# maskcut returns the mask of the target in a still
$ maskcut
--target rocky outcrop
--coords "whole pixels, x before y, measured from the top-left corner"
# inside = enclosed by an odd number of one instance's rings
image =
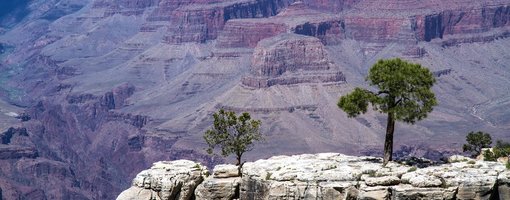
[[[260,41],[255,49],[252,60],[251,76],[243,78],[242,83],[246,86],[258,88],[265,87],[269,87],[273,85],[285,85],[312,82],[316,83],[321,82],[339,82],[346,81],[342,73],[331,69],[333,65],[329,60],[323,45],[317,38],[294,34],[280,34],[280,35]]]
[[[299,34],[317,37],[325,44],[337,44],[346,39],[375,43],[405,42],[411,44],[421,41],[430,41],[436,38],[447,39],[444,45],[449,46],[460,43],[489,41],[510,35],[507,27],[510,10],[508,4],[480,4],[470,5],[470,9],[460,6],[453,6],[443,2],[437,4],[421,2],[419,6],[408,8],[406,3],[388,0],[388,2],[379,2],[363,1],[359,6],[357,1],[345,2],[346,6],[335,4],[322,4],[328,1],[320,2],[307,1],[294,3],[274,17],[258,19],[244,19],[228,21],[218,38],[218,47],[253,47],[257,41],[285,32],[291,32]],[[356,5],[353,11],[338,15],[332,15],[309,8],[319,8],[331,10],[341,10],[345,7],[349,7]],[[416,53],[410,52],[420,57],[421,53],[418,49]],[[386,3],[388,7],[375,7]],[[321,8],[325,5],[330,8]],[[228,38],[234,39],[229,42]]]
[[[381,158],[348,156],[335,153],[323,153],[314,155],[310,154],[290,156],[277,156],[264,160],[246,163],[243,167],[242,178],[228,176],[224,174],[230,174],[224,165],[216,167],[212,176],[207,177],[204,182],[198,185],[195,194],[197,199],[230,199],[235,198],[248,199],[387,199],[506,199],[510,193],[508,189],[509,172],[501,163],[478,161],[457,156],[450,159],[453,163],[432,166],[421,168],[390,162],[386,167],[382,167]],[[140,196],[133,196],[126,198],[125,194],[130,193],[136,195],[131,188],[121,194],[118,199],[149,199],[148,196],[142,196],[150,192],[139,192]],[[176,179],[175,173],[168,172],[162,179]],[[235,166],[231,166],[230,170],[234,176],[236,170]],[[182,171],[188,171],[193,168],[189,164],[187,169],[178,169]],[[235,191],[236,185],[240,186],[238,196]],[[138,191],[142,191],[142,184],[138,184]],[[180,163],[184,161],[174,161],[167,164]],[[138,175],[134,182],[141,182]],[[140,174],[147,174],[146,170]]]
[[[502,199],[510,199],[510,171],[505,171],[507,172],[500,173],[498,177],[498,186],[499,198]]]
[[[274,17],[250,19],[242,19],[230,20],[226,23],[224,28],[218,36],[217,46],[221,48],[255,47],[258,42],[266,38],[272,37],[282,33],[293,33],[317,37],[325,44],[338,44],[340,40],[344,39],[344,21],[335,15],[319,12],[309,8],[304,2],[296,2],[284,9]]]
[[[208,175],[207,167],[201,165],[201,164],[186,160],[176,160],[178,161],[166,162],[160,162],[154,163],[152,167],[148,170],[144,170],[137,175],[133,181],[131,188],[121,193],[117,199],[118,200],[141,200],[145,199],[150,200],[150,199],[177,200],[190,200],[194,195],[195,188],[204,180],[204,177]]]
[[[510,6],[506,5],[494,5],[490,6],[486,6],[474,8],[470,10],[461,9],[459,10],[447,10],[436,14],[416,16],[413,27],[416,27],[417,36],[420,40],[429,41],[436,38],[442,38],[447,35],[466,35],[476,33],[480,33],[488,31],[491,29],[508,26],[510,22]]]
[[[286,33],[288,28],[285,24],[281,23],[274,22],[270,22],[263,20],[252,20],[242,19],[240,20],[229,20],[226,24],[223,30],[219,35],[217,41],[217,46],[220,48],[232,48],[247,47],[254,48],[260,40],[271,37],[275,36],[281,33]]]
[[[238,171],[238,167],[234,165],[216,165],[213,171],[213,175],[205,179],[205,181],[198,186],[195,192],[196,199],[199,200],[224,199],[239,199],[239,187],[241,180]]]
[[[230,19],[247,18],[258,18],[276,15],[279,10],[290,4],[290,0],[278,0],[274,1],[270,0],[242,0],[238,1],[220,2],[214,3],[194,4],[180,7],[172,13],[171,24],[168,35],[165,39],[166,42],[173,44],[187,42],[204,42],[208,40],[216,39],[219,31],[223,29],[224,24]]]

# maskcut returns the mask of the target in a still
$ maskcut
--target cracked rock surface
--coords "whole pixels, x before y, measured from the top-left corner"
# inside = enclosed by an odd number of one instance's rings
[[[422,168],[418,168],[391,161],[386,167],[382,167],[382,159],[374,157],[363,157],[351,156],[335,153],[320,153],[289,156],[277,156],[244,164],[241,177],[236,176],[237,166],[229,165],[218,165],[213,171],[212,176],[208,176],[207,169],[199,164],[191,161],[182,160],[169,162],[158,162],[150,169],[141,172],[135,179],[132,187],[121,194],[117,200],[136,199],[169,199],[253,199],[259,200],[282,199],[508,199],[510,191],[510,171],[506,169],[504,164],[496,162],[475,161],[466,159],[451,159],[453,163],[434,165]]]

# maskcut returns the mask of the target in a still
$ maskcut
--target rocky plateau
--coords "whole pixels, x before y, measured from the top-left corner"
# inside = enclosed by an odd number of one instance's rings
[[[120,194],[117,200],[141,200],[160,199],[164,200],[177,199],[183,200],[194,199],[201,200],[222,199],[332,199],[393,200],[414,199],[436,199],[440,200],[463,199],[508,199],[510,194],[510,172],[502,163],[478,161],[461,156],[451,156],[448,164],[434,165],[422,168],[394,162],[382,167],[382,159],[375,157],[357,157],[334,153],[323,153],[288,156],[275,156],[268,159],[249,162],[244,165],[240,177],[236,165],[217,165],[210,176],[207,167],[195,162],[187,160],[167,161],[154,163],[150,169],[143,171],[136,176],[131,187]]]
[[[395,138],[396,158],[423,157],[435,160],[460,152],[467,132],[481,130],[490,132],[495,140],[510,141],[510,67],[510,37],[510,1],[438,0],[184,0],[19,0],[17,4],[0,2],[0,181],[0,199],[113,199],[130,186],[137,173],[158,161],[184,159],[202,163],[191,175],[182,179],[195,181],[194,185],[181,184],[178,191],[164,186],[165,196],[207,198],[215,190],[227,191],[221,197],[255,195],[264,199],[288,196],[299,198],[309,195],[335,197],[350,194],[380,194],[402,199],[400,191],[416,191],[420,196],[429,185],[435,198],[462,197],[461,186],[454,178],[420,169],[413,173],[386,174],[380,179],[368,176],[372,172],[353,168],[360,165],[375,166],[378,159],[371,161],[335,154],[322,154],[324,161],[340,168],[351,166],[351,172],[362,176],[333,181],[330,187],[320,178],[325,174],[305,173],[307,169],[288,169],[289,174],[281,174],[268,163],[279,164],[279,157],[247,164],[244,178],[205,177],[205,168],[232,160],[206,154],[202,134],[211,124],[211,114],[220,108],[249,113],[262,121],[261,131],[265,134],[266,141],[255,145],[256,151],[247,153],[245,158],[251,161],[276,155],[333,152],[363,156],[380,156],[384,137],[385,117],[374,112],[352,119],[335,106],[338,98],[358,86],[369,87],[364,80],[368,70],[378,59],[400,57],[426,66],[435,74],[437,82],[434,88],[439,104],[427,119],[412,125],[397,123]],[[450,164],[446,169],[485,170],[491,174],[484,191],[498,179],[494,173],[502,174],[490,163],[478,162],[474,164]],[[150,196],[164,188],[152,190],[135,181],[139,187],[134,189]],[[167,169],[168,161],[153,166],[160,170]],[[304,155],[294,157],[306,163],[313,159]],[[468,193],[483,198],[494,193]],[[393,170],[409,168],[395,163]],[[182,170],[188,170],[191,163],[183,162]],[[320,173],[339,172],[320,168]],[[387,181],[393,185],[379,185],[379,181]],[[443,178],[450,187],[443,188]],[[468,177],[462,171],[458,177]],[[267,172],[273,173],[266,181]],[[236,195],[238,185],[243,186]]]

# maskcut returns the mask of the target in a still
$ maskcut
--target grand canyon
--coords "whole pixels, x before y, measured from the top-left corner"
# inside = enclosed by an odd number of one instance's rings
[[[491,133],[494,139],[510,141],[510,0],[475,1],[471,0],[301,0],[22,0],[18,4],[2,3],[0,17],[0,199],[114,199],[129,186],[137,173],[160,160],[188,159],[210,166],[221,163],[231,163],[233,159],[207,155],[203,133],[212,123],[211,114],[221,108],[241,112],[248,112],[262,121],[261,130],[267,139],[245,155],[247,160],[306,153],[336,152],[351,155],[382,155],[386,117],[374,111],[356,118],[350,118],[336,106],[339,97],[358,86],[369,87],[365,81],[369,68],[379,59],[399,57],[423,65],[432,71],[437,80],[433,89],[440,103],[427,118],[413,125],[398,123],[395,134],[396,157],[414,156],[435,159],[461,151],[467,132],[481,130]]]

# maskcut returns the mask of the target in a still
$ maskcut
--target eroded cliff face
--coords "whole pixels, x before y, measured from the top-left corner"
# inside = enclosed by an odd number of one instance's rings
[[[191,199],[191,194],[194,189],[195,199],[341,199],[390,199],[394,200],[411,199],[506,199],[509,194],[508,180],[510,173],[502,163],[477,161],[461,156],[451,156],[448,164],[436,165],[420,168],[391,161],[386,167],[382,167],[381,159],[374,157],[356,157],[333,153],[309,154],[289,156],[275,156],[265,160],[259,160],[247,163],[243,166],[242,177],[238,176],[236,166],[220,165],[214,168],[212,176],[208,174],[206,168],[198,163],[184,160],[155,163],[152,168],[139,173],[133,181],[132,187],[121,194],[116,200],[138,199],[142,200],[154,198],[169,199]]]
[[[219,1],[215,0],[65,0],[33,0],[28,7],[30,13],[16,25],[0,28],[0,71],[0,120],[0,164],[5,167],[0,175],[2,197],[37,199],[111,199],[128,186],[135,174],[157,160],[191,159],[210,166],[223,160],[205,153],[202,134],[212,123],[210,115],[219,108],[251,113],[254,117],[263,121],[262,131],[266,133],[267,143],[257,144],[259,151],[246,155],[252,160],[282,153],[339,152],[374,155],[381,149],[385,119],[373,112],[355,119],[349,118],[332,103],[354,87],[365,85],[366,70],[379,58],[402,57],[427,66],[434,72],[438,81],[435,91],[441,103],[428,119],[413,126],[399,124],[396,157],[415,155],[438,158],[459,150],[466,132],[481,128],[492,133],[495,138],[508,139],[507,131],[510,117],[508,113],[509,71],[505,64],[510,62],[507,51],[510,47],[508,36],[508,0],[478,2],[467,0],[450,1],[384,0],[329,1],[251,0]],[[236,182],[212,179],[211,183],[218,181],[231,190],[237,186]],[[201,186],[201,197],[205,198],[216,188]],[[228,191],[225,196],[236,195]]]
[[[254,51],[251,66],[251,76],[243,78],[242,83],[247,86],[257,88],[269,87],[275,85],[288,85],[301,83],[322,82],[344,82],[345,78],[340,71],[334,71],[338,69],[330,62],[326,51],[323,44],[317,38],[293,34],[280,34],[280,35],[262,40],[258,44]]]

